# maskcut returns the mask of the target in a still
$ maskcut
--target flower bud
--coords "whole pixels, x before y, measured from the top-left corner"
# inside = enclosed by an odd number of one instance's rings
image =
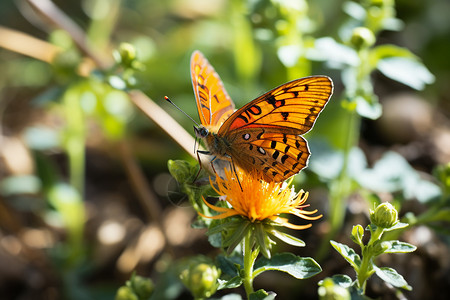
[[[381,204],[380,204],[374,211],[370,210],[370,219],[372,223],[378,227],[383,228],[389,228],[393,226],[398,223],[398,212],[390,203],[386,202]]]
[[[358,27],[353,30],[350,42],[353,47],[358,50],[363,48],[367,48],[375,44],[375,36],[373,32],[369,29],[365,27]]]
[[[135,47],[131,44],[127,43],[121,43],[118,50],[120,58],[120,62],[125,65],[128,66],[130,66],[132,62],[136,59],[136,51]]]
[[[115,296],[115,300],[129,300],[148,299],[151,295],[154,289],[153,283],[151,279],[139,276],[133,274],[130,279],[131,280],[127,280],[125,285],[119,288]]]
[[[180,277],[181,280],[188,290],[189,289],[194,298],[208,298],[212,296],[216,291],[218,287],[218,279],[220,275],[220,271],[217,267],[210,263],[202,262],[198,259],[191,261],[189,266],[181,272]]]
[[[138,296],[136,295],[130,287],[126,286],[123,286],[118,289],[118,290],[115,297],[115,300],[139,300]]]
[[[138,295],[139,299],[145,299],[149,298],[152,293],[154,289],[154,285],[151,279],[139,276],[134,276],[131,280],[131,285],[133,289],[135,294]]]

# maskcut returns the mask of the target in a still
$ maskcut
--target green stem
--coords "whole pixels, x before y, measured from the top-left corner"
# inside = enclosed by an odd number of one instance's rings
[[[360,268],[357,271],[357,275],[358,285],[361,290],[362,294],[365,294],[366,283],[368,278],[373,274],[372,263],[373,258],[372,247],[371,247],[376,241],[380,240],[383,233],[384,229],[378,227],[375,232],[371,232],[371,236],[370,240],[367,245],[362,247],[362,260]]]
[[[254,292],[253,287],[253,266],[256,256],[253,252],[252,250],[251,243],[251,231],[249,231],[245,237],[244,242],[244,265],[243,274],[244,276],[243,281],[245,290],[248,298],[250,294]]]
[[[351,179],[348,173],[348,167],[350,159],[350,151],[357,142],[359,138],[359,129],[360,119],[358,114],[354,110],[348,112],[346,127],[343,154],[343,167],[338,177],[331,183],[330,190],[330,224],[331,228],[327,235],[323,240],[318,252],[317,258],[319,261],[323,260],[328,253],[329,246],[329,240],[333,239],[340,229],[344,221],[345,211],[345,202],[351,191]]]

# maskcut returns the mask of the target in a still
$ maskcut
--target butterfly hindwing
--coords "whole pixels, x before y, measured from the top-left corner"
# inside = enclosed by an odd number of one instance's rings
[[[299,135],[282,133],[278,130],[271,128],[260,128],[251,131],[243,130],[237,130],[232,133],[230,137],[233,143],[231,156],[236,163],[246,169],[254,169],[259,170],[265,180],[272,181],[282,181],[296,174],[307,165],[307,161],[310,154],[306,140]],[[239,153],[235,153],[234,149],[239,149]]]
[[[220,78],[208,61],[201,52],[195,51],[191,57],[191,77],[198,110],[202,126],[218,127],[234,113],[234,104],[226,91]]]
[[[328,101],[332,93],[333,87],[331,79],[325,76],[312,76],[295,80],[282,85],[257,98],[238,110],[226,120],[219,131],[219,135],[223,135],[236,129],[268,127],[278,128],[288,133],[303,134],[309,131],[312,127],[317,117]]]

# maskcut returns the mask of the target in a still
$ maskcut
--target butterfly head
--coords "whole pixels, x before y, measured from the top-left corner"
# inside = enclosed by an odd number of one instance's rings
[[[201,126],[194,126],[194,131],[197,138],[204,138],[209,135],[209,131],[206,127],[199,125]]]

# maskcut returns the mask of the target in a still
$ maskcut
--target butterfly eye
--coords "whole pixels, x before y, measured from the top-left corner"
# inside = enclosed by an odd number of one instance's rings
[[[204,138],[209,134],[209,130],[206,128],[202,126],[198,127],[193,126],[195,127],[194,128],[195,134],[197,138]]]

